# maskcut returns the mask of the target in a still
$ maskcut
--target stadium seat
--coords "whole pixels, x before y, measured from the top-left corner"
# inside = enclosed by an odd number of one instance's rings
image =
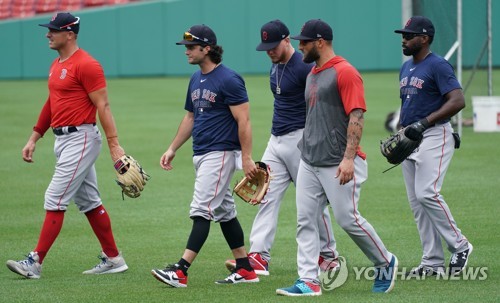
[[[0,20],[10,18],[11,16],[11,12],[12,4],[13,0],[0,0]]]
[[[129,3],[131,3],[129,2],[133,0],[106,0],[106,4],[110,5],[114,5],[125,4]]]
[[[61,12],[65,11],[72,12],[80,10],[86,7],[93,7],[107,5],[116,5],[125,4],[142,0],[0,0],[0,20],[3,20],[11,18],[23,18],[32,17],[39,14],[54,12]]]
[[[35,11],[37,14],[40,13],[44,13],[53,12],[57,10],[58,8],[58,4],[59,0],[37,0],[35,7]]]
[[[106,0],[83,0],[83,3],[84,7],[101,6],[106,4]]]
[[[22,18],[31,17],[35,15],[36,14],[35,9],[35,0],[13,0],[11,13],[11,17],[16,18]]]
[[[64,11],[73,12],[79,10],[80,10],[83,8],[83,4],[82,0],[61,0],[59,3],[57,10],[60,11]]]

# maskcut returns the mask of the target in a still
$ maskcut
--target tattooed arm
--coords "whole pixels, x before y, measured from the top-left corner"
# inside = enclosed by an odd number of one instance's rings
[[[335,178],[338,178],[341,185],[345,184],[352,180],[354,176],[354,159],[356,155],[362,135],[362,132],[364,124],[363,109],[354,109],[349,116],[349,122],[347,130],[347,143],[343,159],[339,165],[337,173]]]

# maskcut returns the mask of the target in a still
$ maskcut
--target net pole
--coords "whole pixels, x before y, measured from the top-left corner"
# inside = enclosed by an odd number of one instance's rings
[[[492,73],[492,64],[493,66],[492,59],[493,61],[492,54],[492,31],[491,10],[491,0],[487,0],[487,25],[488,53],[488,95],[491,96],[493,95]]]
[[[412,8],[413,4],[413,0],[402,0],[401,5],[402,3],[402,10],[401,17],[402,17],[401,21],[403,28],[405,24],[407,20],[408,20],[412,17],[413,13],[413,9]],[[409,59],[402,53],[401,54],[402,58],[402,62],[404,62]]]
[[[462,0],[457,0],[457,39],[458,43],[457,54],[457,79],[461,84],[462,80],[462,50],[463,46],[462,35]],[[460,111],[457,115],[457,131],[461,136],[462,134],[462,111]]]

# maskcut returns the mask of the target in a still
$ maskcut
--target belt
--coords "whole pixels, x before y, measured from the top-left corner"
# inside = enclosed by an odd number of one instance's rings
[[[63,126],[65,127],[61,127],[53,128],[53,133],[58,136],[67,134],[75,132],[79,131],[77,130],[79,129],[75,126]],[[92,123],[93,126],[96,126],[96,123]]]
[[[68,126],[70,127],[63,127],[53,128],[53,133],[58,136],[71,133],[76,132],[78,131],[77,127],[73,126]]]

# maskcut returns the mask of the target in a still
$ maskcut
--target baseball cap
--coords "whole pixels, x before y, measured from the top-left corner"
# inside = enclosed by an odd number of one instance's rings
[[[404,33],[417,34],[421,34],[429,36],[434,36],[435,32],[435,30],[433,24],[428,18],[421,16],[412,16],[406,23],[403,29],[394,31],[395,33],[406,34]]]
[[[215,34],[212,29],[206,25],[202,24],[200,25],[195,25],[191,27],[183,34],[183,39],[175,44],[180,45],[194,45],[198,44],[205,45],[217,45],[217,39]]]
[[[316,40],[322,38],[329,41],[333,40],[333,32],[331,27],[325,22],[320,19],[313,19],[306,22],[302,27],[301,31],[299,35],[294,36],[290,37],[295,40]]]
[[[284,39],[290,34],[288,29],[286,25],[277,19],[269,22],[265,24],[261,27],[261,42],[256,48],[257,51],[267,51],[274,48]]]
[[[60,13],[55,13],[49,23],[45,24],[39,24],[39,26],[45,27],[56,30],[63,31],[73,31],[77,35],[79,31],[80,22],[80,18],[74,16],[68,12],[58,12]]]

